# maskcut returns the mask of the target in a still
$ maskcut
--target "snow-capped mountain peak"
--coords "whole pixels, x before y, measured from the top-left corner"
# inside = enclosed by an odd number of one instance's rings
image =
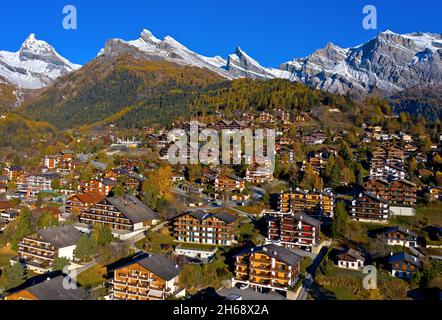
[[[140,36],[140,39],[144,40],[146,42],[160,43],[161,41],[161,40],[155,37],[152,33],[152,32],[144,28]]]
[[[20,88],[29,89],[38,89],[46,86],[59,77],[82,67],[72,63],[58,54],[54,48],[46,42],[36,38],[35,34],[31,33],[23,43],[17,52],[0,51],[0,76],[10,83]]]
[[[213,57],[208,57],[197,53],[191,50],[171,36],[167,36],[160,40],[154,36],[152,32],[144,29],[138,39],[130,41],[126,41],[119,39],[115,39],[108,41],[106,48],[100,51],[100,54],[107,56],[117,56],[123,53],[131,52],[134,56],[141,56],[148,59],[155,60],[165,60],[177,63],[183,65],[188,65],[208,69],[228,79],[231,79],[250,76],[256,78],[274,78],[273,69],[269,70],[263,67],[255,60],[248,55],[239,47],[226,59],[218,55]],[[132,51],[135,48],[137,52]]]

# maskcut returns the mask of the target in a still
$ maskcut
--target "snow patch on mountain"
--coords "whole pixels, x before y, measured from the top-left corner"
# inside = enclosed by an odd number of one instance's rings
[[[36,38],[34,34],[31,34],[22,45],[18,52],[0,51],[0,76],[10,83],[20,88],[27,89],[40,89],[50,84],[57,78],[80,68],[81,66],[70,62],[57,53],[55,49],[46,42]]]

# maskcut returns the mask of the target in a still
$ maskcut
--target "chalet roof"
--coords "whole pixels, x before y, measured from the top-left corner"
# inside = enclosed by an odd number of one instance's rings
[[[226,211],[222,211],[220,212],[215,214],[214,216],[219,219],[229,224],[234,222],[236,219],[236,217],[235,216],[231,214]]]
[[[54,228],[44,229],[37,230],[37,232],[44,240],[48,242],[52,245],[57,249],[71,246],[76,245],[82,233],[76,229],[73,225],[68,225],[66,226],[58,227]]]
[[[240,181],[244,180],[242,178],[238,176],[233,174],[228,174],[230,175],[226,175],[226,177],[230,178],[236,181]]]
[[[135,264],[138,264],[147,269],[164,280],[167,281],[174,279],[175,277],[179,275],[180,269],[174,262],[165,256],[160,254],[154,254],[150,255],[145,253],[142,253],[123,264],[115,268],[117,269],[122,268]]]
[[[114,186],[118,185],[118,181],[108,178],[104,178],[100,181],[104,184],[102,185],[110,186]]]
[[[291,190],[290,194],[291,193],[296,193],[306,195],[312,194],[316,194],[325,196],[329,197],[333,197],[335,196],[331,193],[326,191],[312,190],[313,191],[307,190],[303,190],[299,188],[298,188]]]
[[[83,203],[95,204],[98,203],[104,199],[104,195],[97,191],[89,191],[89,192],[78,194],[72,197],[76,197]]]
[[[125,175],[129,174],[129,170],[125,168],[116,168],[109,171],[113,172],[118,175]]]
[[[312,225],[317,227],[322,225],[322,222],[306,214],[302,213],[295,213],[294,216],[295,219],[299,221],[305,221],[307,224]]]
[[[23,168],[20,166],[9,166],[8,169],[10,171],[23,171]]]
[[[368,193],[354,199],[354,200],[358,200],[362,198],[368,198],[376,202],[389,203],[388,201],[383,198],[377,196],[372,194]]]
[[[228,224],[233,223],[236,219],[236,217],[226,211],[222,211],[214,214],[206,211],[200,210],[196,210],[198,211],[192,211],[184,213],[178,216],[186,215],[190,215],[192,217],[201,221],[205,220],[212,217],[215,217],[227,223]]]
[[[0,210],[4,210],[13,208],[14,206],[13,202],[9,201],[0,201]]]
[[[80,287],[73,289],[64,289],[63,283],[65,276],[60,275],[51,279],[43,281],[28,287],[20,287],[9,293],[20,292],[18,291],[27,290],[33,295],[40,300],[86,300],[88,296],[86,290]]]
[[[137,198],[132,196],[128,196],[124,197],[117,196],[115,197],[109,197],[105,199],[111,204],[125,216],[133,223],[138,223],[157,219],[157,214],[153,210],[148,207]]]
[[[401,180],[395,180],[390,183],[390,184],[397,183],[401,183],[406,184],[413,187],[417,187],[415,186],[417,185],[407,180],[403,179]]]
[[[47,206],[49,207],[38,208],[31,211],[32,216],[34,217],[38,217],[43,214],[48,212],[55,216],[59,216],[61,213],[60,209],[56,208],[57,207]]]
[[[370,183],[375,182],[379,182],[383,184],[387,184],[388,186],[389,182],[387,180],[379,178],[374,178],[376,179],[371,179],[366,182]]]
[[[398,180],[393,180],[392,182],[388,182],[387,180],[379,178],[375,178],[377,179],[372,179],[368,180],[368,183],[374,182],[378,182],[389,185],[395,183],[403,183],[408,185],[411,186],[415,187],[416,185],[413,183],[409,181],[404,179]]]
[[[391,264],[401,261],[409,263],[419,268],[421,267],[421,263],[419,258],[409,254],[405,252],[401,252],[393,255],[388,258],[388,263]]]
[[[274,244],[265,245],[245,250],[234,256],[238,256],[249,255],[255,253],[262,253],[267,255],[277,260],[292,266],[296,266],[300,262],[302,258],[300,256],[285,248]]]
[[[345,250],[341,253],[337,255],[338,259],[340,256],[347,255],[348,255],[358,260],[366,261],[365,260],[365,259],[362,254],[362,253],[354,249],[350,248],[350,249]]]
[[[387,229],[383,232],[384,234],[394,232],[399,232],[408,236],[415,237],[416,239],[418,235],[414,232],[411,231],[407,229],[405,229],[399,226],[395,226],[397,227],[392,227]]]

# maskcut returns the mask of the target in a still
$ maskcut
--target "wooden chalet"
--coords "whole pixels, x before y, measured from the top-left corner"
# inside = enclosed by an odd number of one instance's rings
[[[318,245],[320,241],[320,229],[322,222],[306,214],[300,213],[294,213],[294,214],[271,218],[268,223],[268,229],[267,242],[281,245],[289,249],[298,248],[303,248],[309,250]]]
[[[337,265],[340,268],[356,270],[362,269],[364,266],[365,262],[365,258],[362,253],[354,249],[348,249],[336,255],[336,259]]]
[[[143,253],[127,261],[109,268],[113,275],[110,290],[111,293],[109,298],[113,300],[164,300],[173,296],[178,298],[185,295],[185,290],[179,287],[179,277],[180,269],[175,263],[165,256],[157,254],[149,255]]]
[[[417,186],[409,181],[403,180],[397,180],[389,182],[385,180],[381,179],[373,179],[364,183],[364,188],[366,192],[376,195],[388,201],[392,205],[394,204],[408,206],[414,206],[417,200]]]
[[[89,191],[89,192],[77,194],[70,197],[66,202],[65,211],[70,214],[78,214],[84,209],[92,206],[102,201],[105,197],[103,194],[97,191]]]
[[[303,212],[315,216],[333,217],[335,205],[334,196],[330,193],[315,190],[311,191],[305,191],[298,188],[287,192],[280,192],[277,210],[282,213],[288,213]]]
[[[389,203],[384,199],[368,194],[362,195],[352,200],[350,208],[350,214],[352,219],[360,221],[386,221],[390,216],[389,207]]]
[[[388,259],[388,263],[391,275],[405,280],[410,280],[413,275],[414,275],[422,269],[422,264],[419,258],[409,254],[405,252],[400,252],[402,253],[392,254]]]
[[[235,256],[235,264],[234,277],[232,280],[232,285],[241,284],[260,290],[269,289],[273,291],[286,292],[296,285],[299,279],[300,265],[301,257],[286,248],[272,244],[258,247],[245,250]]]
[[[245,184],[243,179],[237,176],[233,175],[221,175],[217,177],[216,177],[214,181],[214,187],[216,192],[228,191],[232,192],[233,191],[237,191],[241,192],[245,189]]]
[[[196,243],[212,245],[230,246],[234,240],[234,232],[233,228],[236,217],[224,211],[216,213],[211,213],[199,210],[201,211],[193,211],[181,214],[174,219],[174,235],[178,242]]]
[[[388,245],[396,246],[413,247],[413,248],[418,247],[418,235],[410,230],[399,227],[393,227],[386,229],[383,233],[384,236]]]

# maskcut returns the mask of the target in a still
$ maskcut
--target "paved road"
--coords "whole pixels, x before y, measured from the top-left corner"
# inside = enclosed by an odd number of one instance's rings
[[[297,300],[306,300],[308,295],[308,293],[314,281],[314,277],[317,269],[321,262],[325,256],[328,250],[328,248],[324,246],[314,260],[312,264],[309,268],[311,273],[307,273],[306,277],[302,285],[302,288],[299,295],[298,296]]]
[[[77,276],[82,273],[95,266],[98,262],[97,263],[96,259],[93,259],[92,261],[78,268],[72,270],[72,272],[75,272]]]

